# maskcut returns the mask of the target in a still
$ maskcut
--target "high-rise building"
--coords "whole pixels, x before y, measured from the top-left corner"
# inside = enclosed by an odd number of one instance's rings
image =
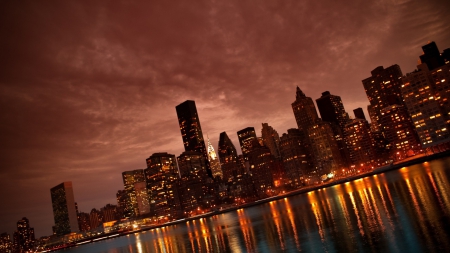
[[[14,243],[13,241],[14,252],[29,252],[32,250],[35,243],[35,239],[34,228],[30,228],[29,220],[25,217],[23,218],[17,222],[17,231],[13,233],[15,234],[13,235]]]
[[[427,66],[429,70],[433,70],[444,65],[445,65],[445,61],[444,57],[442,57],[437,46],[434,41],[432,41],[422,47],[423,53],[420,57],[421,62],[427,65]]]
[[[177,116],[185,150],[186,151],[193,151],[201,153],[206,161],[208,160],[207,148],[206,147],[201,127],[200,122],[195,103],[196,101],[188,100],[176,106]],[[208,164],[207,163],[206,169],[208,176],[212,177],[212,173]]]
[[[131,213],[129,211],[127,207],[128,199],[128,195],[126,191],[124,190],[118,190],[117,194],[116,192],[117,206],[117,214],[119,218],[131,217]]]
[[[349,119],[348,113],[345,110],[340,96],[332,95],[329,91],[325,91],[320,98],[316,99],[317,106],[319,110],[321,117],[323,121],[337,124],[342,131],[347,123],[348,123]]]
[[[91,230],[90,221],[90,214],[88,213],[82,212],[78,212],[77,219],[78,217],[79,229],[79,230],[83,232]]]
[[[208,159],[211,170],[211,172],[213,176],[213,178],[222,177],[222,170],[221,170],[219,158],[218,157],[208,137]]]
[[[218,153],[222,171],[222,177],[225,182],[227,182],[241,175],[243,175],[244,171],[242,167],[239,162],[237,152],[235,146],[229,138],[225,131],[220,134],[218,148]]]
[[[151,206],[151,213],[159,219],[163,219],[172,220],[177,218],[181,209],[180,206],[180,197],[177,188],[177,183],[179,179],[179,173],[176,161],[175,155],[166,153],[155,153],[146,159],[147,165],[147,169],[144,170]]]
[[[146,214],[150,213],[150,205],[148,195],[147,187],[146,187],[144,171],[141,169],[136,170],[123,172],[122,175],[124,185],[124,189],[127,194],[127,202],[126,213],[130,215],[130,217],[135,217]]]
[[[287,182],[286,184],[292,188],[299,188],[309,183],[311,179],[307,176],[311,176],[312,174],[310,170],[313,169],[311,158],[303,145],[300,131],[297,129],[288,129],[288,133],[281,134],[280,143],[280,152],[284,168],[286,172],[286,178]]]
[[[366,120],[366,119],[363,109],[359,107],[360,108],[357,108],[353,110],[355,118],[360,119]]]
[[[347,167],[350,162],[350,156],[347,149],[344,132],[345,126],[349,121],[349,115],[345,110],[340,96],[332,95],[329,91],[325,91],[320,98],[316,99],[317,106],[319,110],[322,120],[326,122],[330,123],[338,148],[344,163],[343,166]]]
[[[383,127],[382,131],[386,138],[389,143],[391,156],[395,160],[399,160],[409,156],[412,156],[418,153],[421,148],[420,142],[409,115],[406,109],[403,105],[392,105],[381,110],[381,118],[380,116],[381,126]]]
[[[292,106],[297,124],[300,131],[302,143],[304,143],[305,148],[309,154],[305,154],[313,158],[314,170],[310,171],[318,181],[319,178],[326,178],[326,176],[333,171],[345,166],[344,162],[340,153],[332,128],[330,124],[319,119],[312,99],[308,97],[297,86],[296,95],[296,99],[292,104]]]
[[[450,108],[449,104],[450,96],[450,89],[449,85],[450,77],[450,63],[430,71],[425,63],[421,63],[416,71],[407,74],[403,79],[402,92],[408,112],[411,116],[412,121],[421,143],[423,147],[427,148],[443,142],[450,142]]]
[[[262,127],[261,134],[263,142],[263,145],[269,148],[271,153],[275,158],[279,159],[280,157],[280,152],[279,148],[280,142],[280,138],[277,131],[272,127],[267,124],[269,123],[262,123]]]
[[[54,229],[57,236],[68,234],[72,232],[77,232],[79,228],[78,224],[77,215],[75,204],[73,191],[72,182],[68,181],[69,182],[64,182],[50,189],[54,218],[55,224]]]
[[[4,233],[0,234],[0,252],[5,253],[11,253],[13,249],[13,246],[11,238],[9,234],[7,233]]]
[[[371,71],[371,76],[363,80],[362,81],[365,91],[370,103],[368,110],[372,123],[376,123],[376,128],[381,129],[380,117],[381,115],[381,110],[391,105],[397,104],[402,106],[403,102],[401,94],[400,88],[402,84],[402,73],[399,65],[393,65],[385,69],[381,66],[378,67]]]
[[[91,230],[92,229],[94,230],[100,227],[101,224],[102,226],[102,219],[101,212],[98,210],[94,208],[93,208],[90,213],[89,216]]]
[[[358,170],[370,168],[370,167],[379,165],[380,161],[378,160],[381,156],[380,152],[375,144],[374,136],[372,134],[369,123],[363,119],[358,118],[350,121],[345,127],[346,138],[352,164],[351,168]]]
[[[243,156],[246,158],[250,151],[255,148],[259,146],[260,146],[258,139],[256,135],[254,127],[248,127],[246,128],[241,130],[237,132],[239,142]]]

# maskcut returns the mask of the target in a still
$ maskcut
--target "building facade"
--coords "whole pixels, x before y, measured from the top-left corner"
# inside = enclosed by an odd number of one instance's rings
[[[72,182],[64,182],[50,189],[51,196],[54,219],[55,224],[54,229],[54,233],[59,236],[71,233],[72,232],[77,232],[79,228],[78,224],[77,215],[73,191]]]

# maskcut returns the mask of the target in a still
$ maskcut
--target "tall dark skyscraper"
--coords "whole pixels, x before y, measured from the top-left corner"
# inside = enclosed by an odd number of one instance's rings
[[[276,130],[272,127],[267,124],[269,123],[262,123],[262,127],[261,134],[264,145],[269,148],[271,153],[274,157],[279,159],[280,157],[280,146],[279,148],[280,143],[280,139],[279,135]]]
[[[218,149],[218,153],[223,176],[222,177],[224,181],[228,181],[244,173],[244,171],[240,165],[238,159],[237,151],[234,145],[225,132],[221,132],[220,135]]]
[[[421,62],[426,64],[429,70],[433,70],[444,65],[445,63],[444,57],[442,57],[437,46],[434,42],[429,42],[429,43],[423,46],[422,47],[423,53],[420,57]]]
[[[204,157],[207,162],[208,158],[207,150],[204,139],[195,103],[196,101],[188,100],[176,106],[176,110],[183,142],[186,151],[193,151],[201,153]],[[212,177],[212,173],[210,169],[209,164],[207,164],[206,169],[209,176]]]
[[[73,191],[72,182],[64,182],[50,189],[55,224],[54,229],[55,235],[63,235],[68,234],[72,232],[77,232],[79,229],[76,210]]]
[[[29,220],[25,217],[23,218],[17,222],[17,231],[13,233],[15,234],[13,235],[14,243],[14,252],[31,252],[33,248],[35,241],[35,237],[34,230],[35,229],[30,227]],[[8,252],[6,251],[0,251],[1,252]]]
[[[298,86],[296,89],[296,100],[292,104],[294,114],[298,127],[299,131],[305,131],[308,127],[317,123],[319,119],[316,109],[313,102],[311,98],[306,96],[301,90]]]
[[[332,95],[329,91],[325,91],[320,98],[316,99],[317,106],[319,110],[321,117],[323,121],[337,124],[342,131],[349,120],[349,117],[345,110],[340,96]]]
[[[362,108],[357,108],[353,110],[355,118],[360,119],[366,120],[366,118],[364,112]]]

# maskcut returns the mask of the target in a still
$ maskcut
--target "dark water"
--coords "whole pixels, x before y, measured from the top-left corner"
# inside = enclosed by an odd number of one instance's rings
[[[279,200],[253,207],[168,227],[71,248],[62,252],[106,252],[110,253],[131,252],[301,252],[450,252],[450,157],[420,164],[316,191]]]

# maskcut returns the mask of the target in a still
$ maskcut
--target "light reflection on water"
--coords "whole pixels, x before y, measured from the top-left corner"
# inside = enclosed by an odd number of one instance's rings
[[[256,206],[168,227],[151,230],[144,233],[138,233],[68,249],[63,252],[97,252],[114,253],[131,252],[135,253],[158,252],[300,252],[450,252],[450,184],[450,157],[405,168],[308,193],[274,201]]]

